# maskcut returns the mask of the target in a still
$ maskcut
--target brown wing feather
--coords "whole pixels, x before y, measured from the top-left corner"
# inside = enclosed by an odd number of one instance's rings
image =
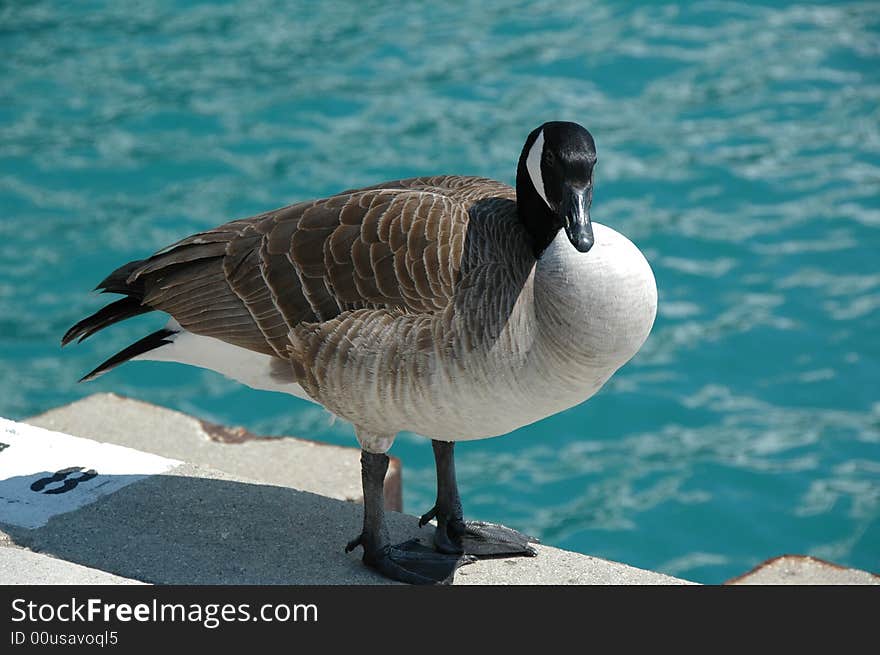
[[[145,285],[144,303],[171,314],[185,329],[267,354],[288,357],[289,331],[301,323],[321,323],[354,309],[383,309],[413,313],[434,313],[452,301],[465,241],[470,204],[486,197],[514,198],[511,187],[483,178],[440,176],[394,181],[359,190],[348,191],[320,200],[301,203],[246,219],[237,220],[183,239],[141,263],[131,273],[127,281]]]

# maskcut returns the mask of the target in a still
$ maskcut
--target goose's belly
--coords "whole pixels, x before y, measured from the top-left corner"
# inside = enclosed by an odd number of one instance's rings
[[[484,376],[459,375],[456,381],[440,383],[430,391],[432,402],[422,411],[410,413],[402,429],[434,439],[449,441],[475,440],[503,435],[577,405],[594,395],[613,374],[613,370],[602,369],[585,372],[575,384],[560,388],[548,381],[538,368],[511,367],[505,376],[493,375],[491,381]]]

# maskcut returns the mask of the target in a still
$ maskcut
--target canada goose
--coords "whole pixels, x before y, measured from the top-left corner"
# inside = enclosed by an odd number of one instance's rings
[[[657,295],[653,272],[642,254],[626,237],[590,219],[596,153],[593,138],[584,127],[570,122],[547,122],[529,134],[519,159],[515,189],[484,177],[442,176],[399,180],[285,207],[190,236],[143,260],[131,262],[111,273],[96,289],[125,296],[71,327],[61,344],[86,337],[118,321],[156,309],[172,315],[169,324],[113,356],[82,379],[87,381],[131,359],[174,361],[212,369],[259,389],[281,391],[312,400],[354,424],[362,452],[364,530],[346,548],[364,547],[363,562],[391,578],[415,584],[448,581],[456,567],[476,556],[536,554],[527,536],[500,525],[464,522],[452,456],[455,441],[499,436],[575,405],[592,396],[644,343],[655,319]],[[388,464],[387,451],[401,429],[432,438],[437,470],[437,500],[419,524],[437,519],[433,550],[412,542],[391,546],[383,514],[383,482]]]

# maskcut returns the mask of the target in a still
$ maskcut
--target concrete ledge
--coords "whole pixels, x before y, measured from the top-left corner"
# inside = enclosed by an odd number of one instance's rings
[[[360,500],[359,451],[290,438],[259,438],[243,430],[221,427],[173,411],[110,394],[100,394],[30,419],[35,424],[78,433],[80,438],[0,418],[0,584],[129,584],[139,582],[166,584],[393,584],[360,564],[358,553],[344,554],[343,545],[360,531],[363,510],[351,500]],[[692,584],[683,580],[613,562],[539,545],[539,557],[484,560],[458,570],[455,584]],[[810,557],[788,555],[768,561],[727,584],[880,584],[880,577]],[[392,511],[387,516],[393,541],[415,538],[429,545],[434,526],[418,527],[417,518]],[[400,507],[400,464],[396,459],[386,484]]]
[[[769,584],[802,585],[880,585],[880,576],[865,571],[843,567],[830,562],[809,556],[797,555],[784,555],[766,561],[744,574],[726,582],[729,585],[764,585]]]
[[[0,548],[0,580],[3,584],[22,585],[52,584],[69,585],[109,585],[144,584],[138,581],[128,579],[98,570],[18,548]]]
[[[255,435],[240,427],[231,428],[204,421],[173,410],[103,392],[28,419],[27,423],[63,433],[115,444],[197,464],[271,484],[287,486],[342,500],[362,503],[360,464],[360,450],[291,437],[263,437]],[[403,508],[400,460],[392,456],[385,485],[386,508],[400,512]]]
[[[80,438],[0,418],[0,584],[129,584],[139,582],[166,584],[392,584],[361,564],[357,553],[345,554],[342,546],[361,529],[362,510],[350,500],[360,500],[359,451],[290,438],[259,438],[243,430],[220,427],[176,412],[110,394],[100,394],[30,419],[35,424],[78,433]],[[613,562],[539,545],[539,557],[484,560],[458,570],[455,584],[692,584],[683,580]],[[803,556],[785,556],[770,560],[727,584],[880,584],[880,576]],[[416,538],[429,545],[434,526],[418,527],[417,518],[392,511],[387,516],[393,541]],[[400,507],[400,464],[396,459],[386,484]]]
[[[190,463],[157,462],[137,451],[47,431],[26,424],[5,422],[0,441],[11,445],[3,452],[7,474],[0,479],[0,495],[17,503],[0,503],[0,546],[17,546],[127,579],[163,584],[392,584],[361,564],[358,553],[344,554],[343,545],[361,530],[362,508],[355,504]],[[688,584],[676,578],[541,545],[538,557],[483,560],[459,570],[456,584]],[[387,516],[393,541],[417,538],[430,544],[433,526],[419,529],[416,517],[389,511]],[[32,500],[50,508],[45,522],[22,520],[20,508],[13,522],[10,506]],[[60,461],[77,464],[69,478],[83,480],[64,493],[48,493],[63,488],[68,478],[54,474]],[[57,569],[45,568],[36,581],[56,584],[66,579]],[[131,463],[126,473],[104,474],[101,469],[123,459]],[[0,583],[23,579],[5,572],[0,568]],[[147,462],[159,473],[145,473],[139,462]],[[44,463],[54,457],[51,467]]]

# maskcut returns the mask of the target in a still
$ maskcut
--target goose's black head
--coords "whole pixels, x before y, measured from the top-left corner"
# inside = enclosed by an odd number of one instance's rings
[[[526,141],[519,160],[516,185],[518,214],[532,239],[535,256],[539,257],[556,236],[559,230],[564,228],[571,243],[580,253],[589,251],[594,241],[589,212],[592,200],[593,184],[593,170],[597,160],[593,136],[583,127],[573,122],[547,122],[531,132]]]

